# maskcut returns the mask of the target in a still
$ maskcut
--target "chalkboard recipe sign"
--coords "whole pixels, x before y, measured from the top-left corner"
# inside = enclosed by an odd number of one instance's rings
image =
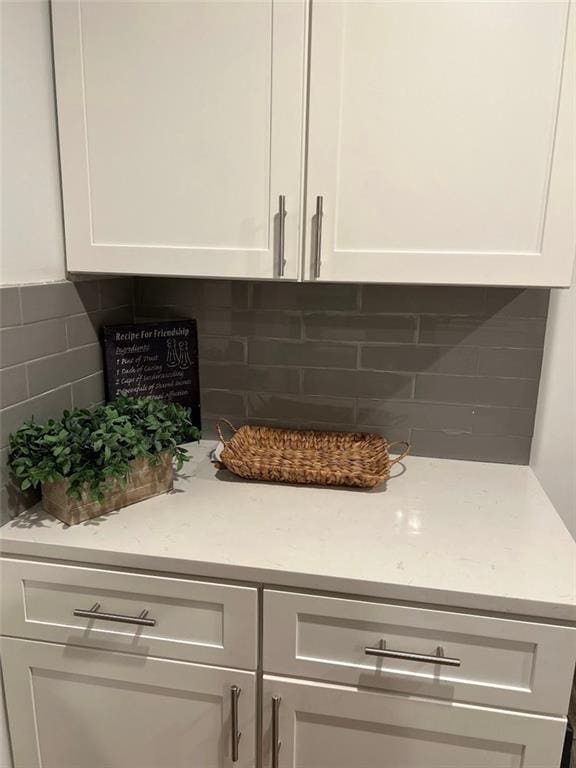
[[[104,350],[107,396],[108,400],[112,400],[119,394],[135,397],[151,397],[170,402],[177,402],[191,409],[193,423],[200,428],[200,406],[196,320],[176,320],[171,321],[109,326],[104,327]]]

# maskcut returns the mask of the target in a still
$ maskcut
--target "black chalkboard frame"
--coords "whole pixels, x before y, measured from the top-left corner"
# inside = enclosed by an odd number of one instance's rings
[[[193,424],[201,430],[200,392],[197,325],[195,319],[184,319],[103,326],[103,338],[106,400],[111,401],[119,394],[154,397],[166,401],[179,403],[190,409]],[[140,385],[127,386],[128,374],[123,377],[118,368],[119,350],[121,345],[126,354],[122,359],[128,361],[133,357],[135,366],[145,358],[149,368],[154,369],[147,375],[143,369],[140,375]],[[168,385],[171,379],[176,382],[178,378],[189,383],[180,385],[175,383],[172,391]],[[177,385],[182,391],[173,391]]]

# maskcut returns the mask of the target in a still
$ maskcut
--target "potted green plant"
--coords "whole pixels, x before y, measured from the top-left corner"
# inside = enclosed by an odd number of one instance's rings
[[[201,432],[191,423],[189,410],[180,405],[149,398],[138,399],[121,396],[111,403],[90,409],[65,410],[60,419],[41,424],[29,421],[10,436],[9,466],[22,490],[41,487],[43,508],[67,524],[74,524],[167,491],[173,487],[174,463],[179,470],[188,456],[181,443],[199,439]]]

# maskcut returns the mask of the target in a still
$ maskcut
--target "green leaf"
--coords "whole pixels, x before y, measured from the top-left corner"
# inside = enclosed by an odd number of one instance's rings
[[[69,495],[79,499],[87,489],[93,498],[102,498],[111,480],[123,481],[131,474],[130,462],[136,458],[148,457],[152,462],[159,463],[158,453],[170,451],[178,467],[188,458],[186,451],[178,446],[183,442],[200,438],[199,430],[191,423],[190,410],[179,405],[150,398],[130,398],[122,396],[110,404],[90,409],[75,409],[65,411],[60,419],[41,424],[32,419],[10,436],[8,464],[23,489],[66,477],[69,481]]]

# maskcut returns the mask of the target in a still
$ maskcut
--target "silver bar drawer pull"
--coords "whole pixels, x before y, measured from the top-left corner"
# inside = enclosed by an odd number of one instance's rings
[[[286,200],[285,195],[279,195],[279,225],[278,229],[279,235],[278,260],[278,277],[284,277],[285,261],[285,230],[286,208],[285,202]]]
[[[314,260],[313,276],[316,280],[320,277],[321,269],[322,234],[323,204],[323,196],[316,196],[316,212],[315,216],[316,220],[315,235]]]
[[[242,733],[239,732],[238,719],[238,700],[242,689],[234,684],[231,688],[231,719],[232,723],[231,734],[231,746],[232,762],[238,762],[239,756],[239,744]]]
[[[140,626],[152,627],[156,626],[156,620],[148,617],[148,610],[143,610],[141,614],[135,617],[119,614],[100,612],[100,603],[96,603],[89,609],[74,609],[73,615],[79,617],[103,620],[120,623],[129,624]]]
[[[365,654],[371,656],[404,660],[428,663],[454,667],[461,667],[461,660],[457,658],[446,657],[442,655],[425,654],[421,654],[388,649],[381,647],[365,647]],[[442,651],[439,647],[438,651]]]
[[[278,768],[279,764],[279,751],[282,743],[279,740],[279,709],[281,701],[281,697],[273,696],[272,699],[272,717],[271,740],[271,748],[272,752],[271,757],[271,768]]]

